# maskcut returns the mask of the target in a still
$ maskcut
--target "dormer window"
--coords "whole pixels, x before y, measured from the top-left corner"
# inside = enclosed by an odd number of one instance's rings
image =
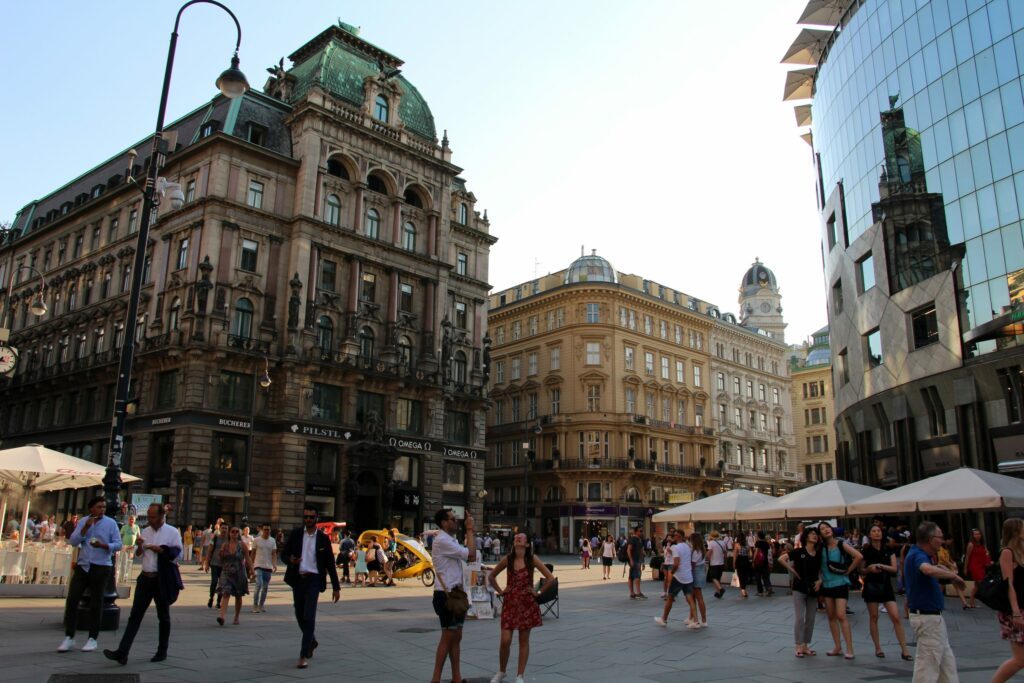
[[[468,225],[468,206],[464,203],[460,203],[458,211],[458,220],[460,224],[464,225]]]
[[[211,120],[201,126],[200,131],[200,138],[204,138],[209,137],[215,133],[218,129],[219,125],[218,121]]]
[[[374,118],[375,118],[383,123],[389,123],[389,104],[387,98],[383,95],[378,95],[376,98],[374,108]]]
[[[248,124],[247,139],[250,143],[261,146],[264,146],[266,142],[266,138],[267,128],[263,126],[250,122]]]

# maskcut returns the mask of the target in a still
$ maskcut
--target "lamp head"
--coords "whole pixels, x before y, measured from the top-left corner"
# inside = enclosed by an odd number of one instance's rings
[[[272,381],[267,372],[264,372],[261,376],[258,381],[261,388],[266,389],[272,385]]]
[[[48,309],[45,302],[42,297],[41,293],[36,295],[30,306],[30,311],[36,316],[43,316],[47,313]]]
[[[239,69],[239,59],[236,52],[231,61],[230,67],[221,74],[216,81],[216,86],[228,99],[234,99],[242,95],[249,89],[249,85],[245,76]]]

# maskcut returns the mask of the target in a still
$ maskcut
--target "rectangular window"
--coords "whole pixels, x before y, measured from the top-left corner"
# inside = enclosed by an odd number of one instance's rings
[[[600,321],[599,304],[595,303],[586,303],[586,323],[599,323]]]
[[[865,354],[867,358],[869,367],[876,367],[883,364],[883,351],[880,330],[877,328],[865,334]]]
[[[191,179],[186,183],[185,196],[185,202],[189,203],[195,200],[196,181],[195,179]]]
[[[117,240],[118,235],[119,219],[116,217],[111,217],[109,222],[107,243],[110,244]],[[46,261],[47,268],[49,264],[49,257]]]
[[[624,347],[624,361],[626,370],[630,371],[634,370],[634,363],[635,351],[632,347]]]
[[[766,386],[763,384],[758,384],[758,397],[761,402],[765,402],[767,400],[766,391]]]
[[[693,368],[693,382],[695,387],[702,387],[701,372],[701,367],[694,365]]]
[[[863,294],[875,286],[876,282],[873,261],[873,257],[870,253],[857,262],[857,273],[859,292]]]
[[[655,397],[654,392],[646,392],[646,397],[645,401],[646,405],[646,415],[649,417],[654,418],[655,414]]]
[[[468,257],[466,253],[459,252],[457,255],[456,273],[462,276],[466,276],[468,272]]]
[[[336,291],[336,278],[337,264],[331,260],[321,259],[320,264],[319,285],[319,289],[331,292]]]
[[[528,395],[528,406],[527,419],[532,420],[536,419],[538,414],[538,396],[535,392]]]
[[[560,347],[555,347],[550,349],[550,356],[549,371],[556,371],[560,370]]]
[[[495,383],[499,384],[504,382],[504,369],[505,367],[503,359],[495,362]]]
[[[559,414],[560,410],[560,389],[552,389],[550,393],[551,409],[551,414]]]
[[[625,391],[625,409],[626,413],[631,414],[636,412],[636,395],[635,390],[631,388],[627,388]]]
[[[375,301],[376,278],[374,273],[362,273],[362,285],[360,295],[361,300],[371,302]]]
[[[725,377],[724,373],[719,372],[716,376],[716,387],[719,392],[724,392],[726,388],[726,384]]]
[[[166,409],[175,407],[177,400],[177,392],[178,370],[169,370],[159,373],[157,384],[157,394],[155,405],[156,409]]]
[[[699,428],[699,427],[703,427],[704,411],[704,406],[700,404],[696,404],[694,407],[695,411],[694,420],[694,425]]]
[[[833,313],[836,315],[842,314],[844,305],[842,284],[841,280],[837,280],[835,284],[832,287],[832,299]]]
[[[92,233],[90,247],[90,251],[93,252],[97,250],[100,244],[101,229],[98,225],[94,227]]]
[[[773,388],[772,390],[773,400],[773,404],[778,405],[780,402],[780,392],[779,388]]]
[[[654,376],[654,354],[651,352],[645,352],[645,371],[646,375],[650,376]]]
[[[218,408],[222,410],[235,411],[251,411],[252,403],[253,375],[248,373],[239,373],[227,371],[221,371],[219,379],[217,401]]]
[[[528,365],[528,376],[538,375],[538,356],[537,352],[532,352],[527,355]]]
[[[675,364],[676,376],[676,382],[681,384],[685,383],[685,362],[681,360],[677,360]]]
[[[751,380],[747,380],[746,385],[746,396],[749,400],[753,398],[753,383]]]
[[[738,427],[742,427],[742,409],[737,407],[738,408],[734,408],[734,424]]]
[[[339,448],[334,445],[313,442],[308,444],[305,463],[305,480],[307,484],[320,485],[336,481],[336,475],[339,458]],[[396,458],[396,471],[398,465]]]
[[[342,408],[342,388],[335,386],[318,383],[313,384],[311,412],[311,418],[336,422],[340,421]]]
[[[513,341],[520,339],[521,335],[521,321],[514,321],[511,326],[511,337]]]
[[[520,380],[521,376],[521,359],[517,357],[511,359],[510,375],[512,381]]]
[[[262,207],[264,190],[264,184],[258,181],[250,180],[248,187],[247,198],[247,204],[254,208],[261,209]]]
[[[135,234],[138,229],[138,214],[139,212],[137,208],[132,208],[129,214],[128,234]]]
[[[737,396],[741,394],[741,381],[739,377],[734,377],[732,381],[733,385],[733,393]]]
[[[661,320],[659,324],[659,328],[660,336],[663,340],[668,338],[668,326],[666,321]]]
[[[828,218],[826,222],[826,234],[829,250],[831,250],[835,245],[837,241],[836,236],[836,216],[833,212]]]
[[[932,344],[938,341],[937,317],[934,303],[933,303],[916,311],[911,314],[911,323],[913,335],[914,349],[921,348]]]
[[[243,239],[242,244],[240,269],[254,273],[257,269],[258,255],[258,249],[259,245],[256,241],[248,239]]]
[[[179,240],[176,263],[176,269],[185,269],[188,263],[188,257],[189,239],[185,237]]]
[[[470,416],[469,412],[449,411],[446,414],[447,439],[456,444],[470,444]],[[447,491],[454,490],[450,481],[449,470],[454,467],[461,471],[460,488],[458,490],[464,490],[466,466],[461,463],[445,463],[446,479],[442,490]]]
[[[255,145],[261,146],[265,145],[267,129],[263,126],[250,122],[248,124],[247,138],[249,142]]]
[[[651,335],[653,328],[653,321],[651,316],[645,315],[644,318],[644,330],[645,334]]]
[[[530,316],[528,319],[528,334],[531,336],[536,335],[538,331],[539,317],[537,316]]]
[[[586,365],[600,365],[600,342],[586,342]]]
[[[589,412],[600,412],[600,406],[601,390],[599,385],[590,385],[587,389],[587,407]]]
[[[396,402],[396,430],[400,432],[412,434],[418,434],[422,433],[422,402],[404,398],[398,398]]]
[[[401,312],[410,313],[413,311],[413,300],[414,292],[413,285],[406,283],[401,283],[399,286],[399,309]]]
[[[842,349],[837,356],[839,377],[841,386],[844,386],[849,383],[848,353],[847,349]]]
[[[463,302],[455,302],[455,326],[459,329],[468,329],[467,305]]]
[[[670,359],[665,356],[661,356],[661,377],[666,380],[670,378]]]

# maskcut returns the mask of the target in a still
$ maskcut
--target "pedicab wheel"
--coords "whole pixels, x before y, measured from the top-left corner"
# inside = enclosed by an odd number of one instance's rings
[[[435,580],[435,574],[433,569],[428,568],[423,571],[421,575],[421,579],[423,583],[426,587],[433,587]]]

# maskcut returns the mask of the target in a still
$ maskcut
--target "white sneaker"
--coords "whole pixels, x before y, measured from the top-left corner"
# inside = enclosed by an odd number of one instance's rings
[[[708,625],[707,621],[702,621],[700,625],[702,629],[703,628],[707,628],[708,626]]]
[[[66,636],[62,641],[57,650],[58,652],[63,653],[70,652],[68,651],[72,650],[75,644],[74,639]]]
[[[81,649],[82,652],[91,652],[96,650],[98,646],[96,640],[92,638],[89,638]]]
[[[251,610],[253,614],[261,613],[260,612],[260,608],[255,606]]]
[[[525,679],[524,676],[519,676],[517,675],[515,683],[525,683]]]
[[[656,623],[660,626],[664,626],[663,627],[667,626],[667,624],[666,620],[661,617],[654,617],[653,619],[655,623]]]
[[[506,676],[506,672],[497,672],[491,679],[490,683],[504,683]]]
[[[700,624],[697,622],[692,621],[688,621],[687,620],[686,625],[688,629],[695,630],[700,629]]]

